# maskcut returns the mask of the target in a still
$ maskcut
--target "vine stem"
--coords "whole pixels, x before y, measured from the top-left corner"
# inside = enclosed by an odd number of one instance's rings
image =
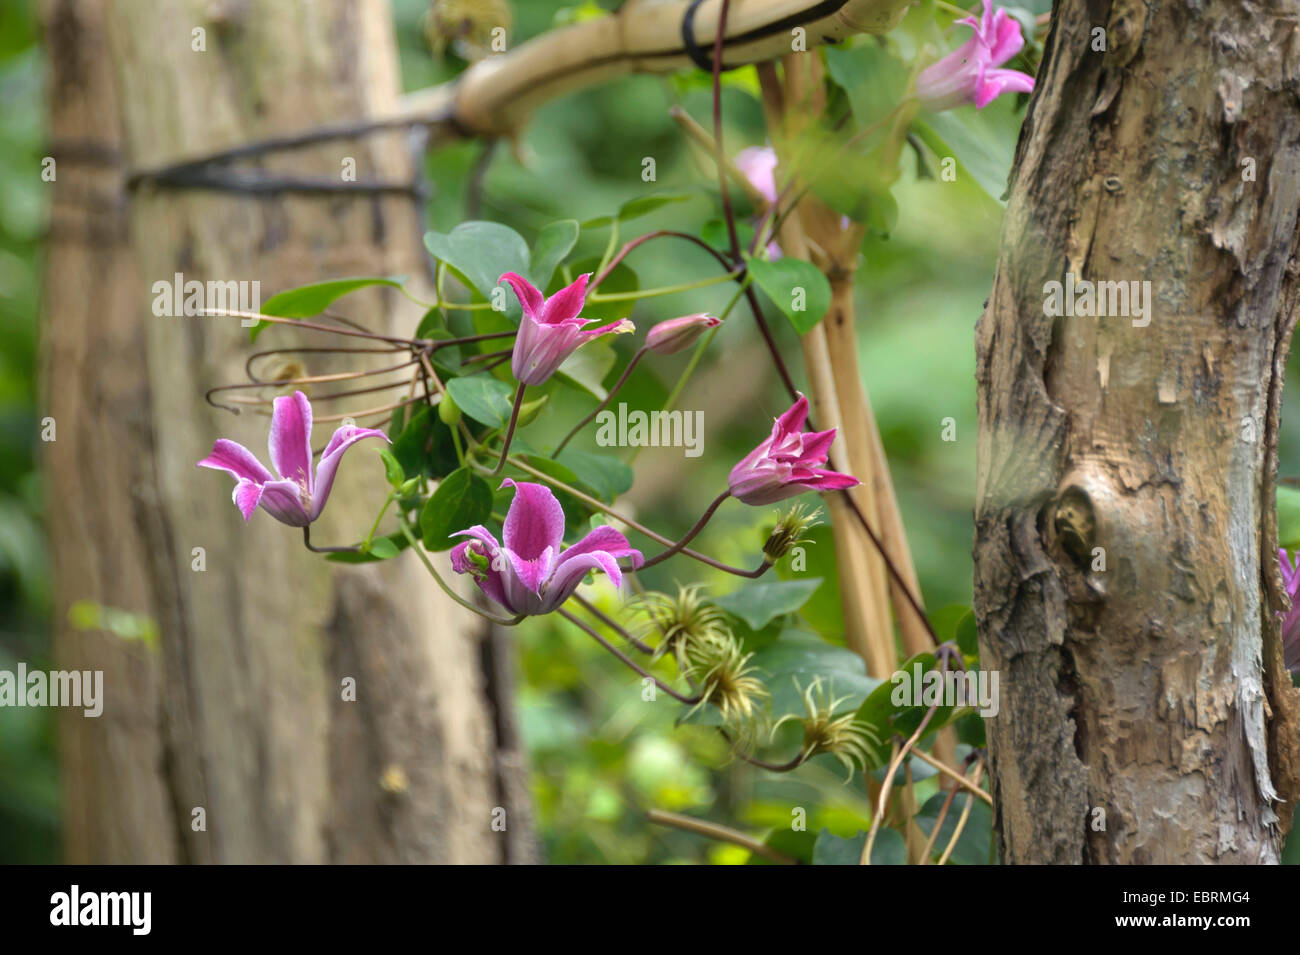
[[[360,553],[360,547],[355,545],[345,546],[333,546],[319,547],[312,544],[310,538],[310,525],[303,526],[303,536],[304,544],[307,549],[315,553],[321,553],[325,554],[334,553]]]
[[[653,655],[655,648],[632,636],[627,630],[589,601],[575,593],[572,597],[581,607],[608,627],[619,634],[628,644],[644,654]]]
[[[666,547],[672,547],[675,542],[617,511],[578,489],[529,465],[520,459],[511,457],[507,460],[511,465],[564,492],[593,508],[614,518]],[[727,573],[752,579],[762,576],[772,565],[765,561],[752,572],[733,567],[689,548],[682,548],[680,553]],[[481,465],[473,464],[474,469],[489,476],[493,473]]]
[[[939,860],[938,865],[946,864],[957,844],[969,818],[975,800],[968,798],[967,802],[962,811],[946,849]],[[977,764],[975,772],[971,780],[977,784],[983,771],[984,765],[982,758]]]
[[[888,800],[898,768],[919,739],[938,708],[938,702],[929,708],[916,729],[901,748],[895,740],[892,755],[880,793],[868,836],[863,848],[860,864],[869,866],[871,851],[885,814]],[[947,673],[947,662],[945,657],[940,668],[941,675]]]
[[[920,759],[956,783],[974,794],[991,807],[993,802],[991,795],[971,782],[965,775],[959,773],[951,767],[920,749],[916,749],[910,754],[914,757]]]
[[[527,384],[520,382],[514,397],[511,416],[504,437],[500,457],[490,476],[497,476],[502,470],[507,460],[509,450],[516,428]]]
[[[628,362],[622,374],[616,383],[607,394],[605,398],[597,407],[570,430],[560,442],[550,456],[553,461],[575,435],[601,412],[605,409],[625,383],[635,367],[648,351],[647,347],[642,345]]]
[[[718,495],[688,532],[675,544],[659,554],[646,560],[638,570],[644,570],[661,562],[673,556],[680,551],[703,530],[721,504],[731,496],[731,492],[729,488]]]
[[[619,660],[644,678],[652,680],[656,686],[683,704],[694,705],[702,701],[702,696],[691,697],[680,693],[655,676],[604,638],[591,626],[567,610],[560,608],[556,612],[565,619],[577,626],[592,637]]]
[[[590,283],[589,290],[594,290],[630,252],[646,242],[663,237],[674,237],[689,241],[702,248],[715,258],[724,269],[729,272],[735,268],[734,264],[705,241],[691,234],[673,230],[656,230],[633,239],[628,242],[603,266]]]
[[[798,865],[797,860],[743,833],[722,825],[663,810],[652,809],[647,811],[647,818],[650,822],[690,832],[713,839],[737,845],[778,864],[787,865]]]

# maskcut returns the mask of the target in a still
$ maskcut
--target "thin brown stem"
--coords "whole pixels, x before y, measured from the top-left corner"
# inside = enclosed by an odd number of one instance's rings
[[[783,853],[746,834],[722,825],[666,811],[653,809],[647,811],[647,817],[650,822],[690,832],[720,841],[726,842],[742,847],[775,863],[785,865],[798,865],[798,860]]]
[[[526,388],[526,384],[520,381],[514,397],[511,416],[504,435],[500,457],[495,468],[491,473],[492,476],[498,475],[505,465],[516,428]]]
[[[619,379],[596,408],[573,427],[560,442],[550,456],[554,461],[569,442],[578,432],[603,411],[625,383],[635,367],[647,352],[647,348],[643,344],[629,361]]]
[[[627,666],[646,679],[652,680],[655,685],[679,702],[689,705],[694,705],[701,702],[702,696],[691,697],[682,694],[668,685],[628,656],[603,637],[592,627],[569,611],[562,608],[556,612],[562,617],[577,626],[597,641],[607,650]]]
[[[717,496],[697,521],[678,542],[659,554],[644,561],[639,569],[643,570],[655,565],[673,556],[684,549],[688,543],[696,537],[707,524],[721,504],[731,496],[731,491],[727,489]]]

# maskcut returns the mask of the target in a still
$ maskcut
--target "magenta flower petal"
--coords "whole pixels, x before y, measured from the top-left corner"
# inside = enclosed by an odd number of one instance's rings
[[[677,353],[693,344],[704,332],[721,324],[721,319],[703,312],[662,321],[653,326],[647,334],[645,346],[648,350],[664,355],[669,355]]]
[[[1018,71],[1002,69],[991,69],[983,72],[976,87],[975,104],[977,108],[983,108],[1004,92],[1032,92],[1034,85],[1034,79]]]
[[[855,486],[860,482],[850,475],[817,468],[827,460],[835,430],[804,434],[802,428],[808,416],[808,400],[801,394],[795,404],[775,421],[771,435],[740,461],[730,472],[728,484],[731,495],[750,505],[767,505],[810,490],[819,491],[835,490]]]
[[[229,439],[218,439],[214,444],[212,453],[206,458],[197,463],[199,467],[225,470],[240,480],[248,480],[259,484],[272,480],[273,476],[247,448]]]
[[[809,413],[809,402],[805,395],[800,394],[795,403],[783,414],[776,421],[776,427],[783,432],[797,432],[801,431]]]
[[[573,352],[591,339],[610,332],[632,330],[635,326],[625,320],[587,332],[582,331],[583,326],[595,320],[579,317],[585,297],[589,276],[585,274],[547,299],[526,280],[514,273],[507,273],[500,277],[514,288],[523,308],[523,314],[512,352],[511,369],[516,380],[525,385],[538,385],[550,378]]]
[[[1284,548],[1279,550],[1279,563],[1287,593],[1291,600],[1291,609],[1282,616],[1282,638],[1284,658],[1284,666],[1292,673],[1300,672],[1300,592],[1300,558],[1292,562]]]
[[[232,496],[234,502],[247,522],[255,511],[262,496],[263,485],[242,477],[234,489]]]
[[[319,516],[329,497],[338,467],[345,452],[354,444],[361,440],[372,437],[378,437],[391,444],[387,435],[381,430],[349,426],[337,428],[326,447],[316,470],[312,495],[313,504],[312,513],[313,520]]]
[[[451,550],[450,557],[453,570],[458,574],[470,573],[474,575],[478,585],[485,595],[502,606],[507,605],[500,566],[504,565],[505,557],[494,535],[479,524],[452,536],[463,535],[475,538],[457,545]],[[468,555],[471,551],[486,560],[486,569],[470,560]]]
[[[622,583],[617,557],[631,556],[636,567],[643,562],[641,554],[630,547],[625,537],[613,528],[597,528],[576,545],[561,552],[564,523],[563,510],[547,486],[506,480],[502,486],[512,486],[516,492],[506,516],[503,547],[497,548],[495,538],[480,525],[458,533],[476,538],[452,549],[452,568],[458,573],[471,573],[484,594],[514,614],[546,614],[558,608],[573,592],[589,569],[605,570],[617,584]],[[493,573],[486,573],[469,558],[471,553],[492,557]]]
[[[310,496],[314,482],[310,439],[312,427],[312,411],[310,403],[302,392],[297,391],[291,396],[282,396],[274,399],[268,445],[272,463],[283,479],[300,483]]]
[[[978,20],[971,17],[956,22],[972,29],[974,35],[959,48],[922,71],[917,78],[917,93],[926,109],[937,111],[972,103],[981,109],[1003,92],[1032,92],[1035,78],[1017,71],[997,69],[1023,49],[1024,41],[1019,23],[1000,7],[995,12],[989,0],[984,0],[983,12]]]
[[[605,552],[616,558],[630,557],[634,567],[638,567],[645,561],[640,551],[633,548],[621,532],[607,525],[603,525],[594,529],[581,540],[561,553],[557,562],[557,568],[567,560],[574,557],[597,552]]]
[[[579,275],[573,283],[559,290],[546,300],[541,312],[540,320],[543,324],[552,325],[575,318],[579,315],[585,301],[586,291],[590,277],[588,273]]]
[[[232,498],[247,522],[258,505],[279,521],[292,526],[305,527],[319,516],[328,498],[339,462],[345,450],[358,440],[373,436],[388,439],[382,431],[344,426],[336,431],[322,456],[318,473],[313,466],[310,442],[312,411],[310,402],[301,391],[291,396],[275,398],[268,444],[273,463],[280,474],[279,481],[243,446],[227,439],[218,439],[208,457],[198,462],[197,466],[225,470],[238,479]]]
[[[621,319],[595,329],[579,331],[581,343],[608,334],[625,334],[635,331],[635,326],[629,319]]]
[[[558,564],[551,579],[548,583],[541,612],[549,612],[559,607],[572,595],[589,571],[602,570],[609,576],[615,587],[621,586],[621,572],[616,559],[608,553],[601,551],[576,555]]]
[[[309,525],[314,518],[304,500],[303,487],[297,481],[281,480],[268,482],[262,485],[259,505],[276,519],[291,526],[302,527]]]
[[[540,317],[544,303],[543,293],[523,277],[512,271],[501,275],[498,281],[509,283],[514,290],[521,304],[524,314],[531,318],[536,319]]]
[[[559,552],[564,531],[565,517],[561,506],[550,489],[541,484],[530,482],[516,482],[507,478],[500,487],[513,487],[515,495],[507,514],[503,530],[503,545],[526,560],[533,560],[549,548],[555,553]]]
[[[803,435],[802,448],[802,457],[804,461],[820,463],[826,461],[829,456],[829,450],[836,434],[836,429],[831,429],[821,432],[814,432]]]
[[[752,147],[741,150],[735,157],[734,164],[750,183],[752,187],[770,203],[775,202],[777,198],[775,171],[778,164],[778,158],[774,150],[770,146]]]

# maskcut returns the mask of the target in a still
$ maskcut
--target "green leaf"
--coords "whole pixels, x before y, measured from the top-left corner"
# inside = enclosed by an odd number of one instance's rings
[[[817,865],[859,865],[868,834],[861,831],[852,838],[837,837],[827,829],[823,829],[818,836],[814,846],[812,864]],[[871,865],[905,865],[905,844],[901,835],[894,829],[880,828],[872,848]]]
[[[714,219],[705,223],[700,232],[701,239],[711,246],[721,251],[726,251],[730,249],[730,236],[724,220],[720,219]],[[754,237],[754,226],[745,220],[736,223],[738,240],[742,248],[748,248],[751,244]]]
[[[973,612],[969,612],[959,621],[954,635],[958,648],[965,657],[978,659],[978,643],[977,624]]]
[[[951,840],[952,835],[968,801],[975,799],[968,819],[949,861],[954,864],[988,865],[991,857],[992,819],[988,804],[968,793],[962,792],[955,797],[936,839],[934,852],[936,860]],[[928,837],[933,830],[942,806],[947,797],[947,793],[938,793],[929,798],[914,818],[918,826]]]
[[[589,343],[579,348],[561,365],[557,373],[562,378],[593,395],[602,402],[608,394],[603,385],[603,381],[617,361],[617,354],[607,340],[601,339]]]
[[[777,616],[796,611],[807,601],[822,582],[822,578],[813,578],[805,580],[762,582],[746,585],[735,591],[714,600],[716,605],[742,620],[754,630],[760,630]]]
[[[526,241],[514,230],[498,223],[480,221],[463,222],[447,234],[431,232],[425,234],[425,246],[432,255],[462,276],[485,300],[491,301],[493,289],[497,287],[500,276],[506,272],[515,272],[521,275],[529,274],[530,254]],[[519,306],[513,292],[506,292],[507,314],[517,318],[520,314]]]
[[[311,284],[279,292],[266,301],[260,310],[263,314],[288,318],[306,318],[320,314],[336,300],[360,288],[380,285],[401,288],[405,281],[405,277],[364,277],[340,279]],[[273,323],[260,322],[250,329],[250,341],[256,341],[262,330]]]
[[[896,733],[908,736],[916,730],[929,708],[925,705],[912,703],[916,699],[923,699],[927,673],[936,670],[936,657],[931,653],[921,653],[913,656],[900,665],[895,674],[875,688],[859,707],[856,719],[863,724],[878,742],[872,756],[878,765],[887,759],[888,749],[887,741]],[[940,704],[927,724],[923,740],[948,723],[954,712],[953,707]],[[897,705],[893,702],[896,692],[900,695],[901,703]],[[920,682],[918,687],[916,668],[919,664]],[[903,681],[900,674],[906,674],[907,680]]]
[[[809,262],[788,257],[773,261],[747,259],[749,271],[755,282],[784,314],[798,333],[802,335],[814,328],[824,317],[831,304],[831,289],[828,281],[821,271]]]
[[[1280,484],[1276,490],[1276,497],[1278,513],[1278,534],[1279,546],[1293,554],[1296,550],[1300,550],[1300,489]]]
[[[358,552],[340,552],[327,554],[326,559],[335,563],[356,564],[374,562],[394,556],[410,544],[400,530],[383,538],[377,538],[371,541],[371,551],[366,553]],[[391,554],[387,554],[387,544],[394,548]],[[381,539],[386,544],[380,545]],[[381,552],[388,556],[380,556]],[[375,552],[378,546],[380,552]]]
[[[406,480],[405,472],[401,464],[388,447],[379,449],[379,453],[384,463],[386,478],[393,488],[400,487]]]
[[[951,156],[987,194],[1000,203],[1006,188],[1014,154],[1015,138],[995,129],[983,112],[965,108],[924,115],[913,122],[913,129],[940,159]]]
[[[437,551],[449,549],[462,539],[449,537],[453,533],[490,520],[493,494],[487,482],[468,468],[462,467],[453,472],[444,479],[422,509],[419,520],[421,534],[426,550]]]
[[[512,413],[514,389],[510,384],[486,375],[478,375],[470,378],[456,378],[447,383],[447,389],[458,407],[467,415],[480,423],[496,428],[505,427]]]
[[[530,277],[535,285],[544,291],[548,286],[556,268],[572,250],[577,241],[580,229],[576,220],[566,219],[549,223],[539,233],[531,253]]]
[[[852,46],[825,46],[827,68],[832,80],[846,91],[857,129],[864,129],[878,123],[891,112],[902,99],[907,81],[906,70],[900,61],[886,48],[872,41]],[[875,136],[882,140],[887,131],[887,124],[882,123]]]
[[[836,712],[859,709],[864,700],[880,687],[881,681],[867,675],[864,660],[855,652],[828,644],[817,636],[787,631],[775,643],[755,653],[751,663],[769,675],[766,683],[772,695],[771,709],[774,716],[806,713],[802,695],[819,677],[826,692],[834,698],[849,697]]]
[[[796,830],[787,826],[774,829],[764,840],[764,844],[803,863],[812,863],[816,839],[814,834],[805,830]],[[760,855],[754,854],[747,865],[771,865],[776,864]]]
[[[627,492],[633,484],[633,473],[630,467],[611,455],[571,450],[566,449],[557,459],[572,471],[583,484],[590,488],[603,501],[611,503],[620,495]]]
[[[647,196],[637,197],[622,204],[615,216],[604,216],[592,219],[582,223],[582,229],[594,229],[606,227],[617,221],[621,223],[641,217],[669,204],[687,201],[693,197],[689,194],[656,194]]]
[[[431,416],[427,406],[420,406],[391,445],[392,454],[408,476],[422,475],[427,478],[438,479],[454,470],[459,464],[451,432],[436,416]]]
[[[961,620],[970,613],[970,608],[960,604],[951,604],[929,612],[929,620],[940,642],[948,642],[954,639]]]
[[[399,553],[399,549],[394,542],[385,537],[380,537],[372,540],[368,551],[370,555],[380,560],[390,559]]]

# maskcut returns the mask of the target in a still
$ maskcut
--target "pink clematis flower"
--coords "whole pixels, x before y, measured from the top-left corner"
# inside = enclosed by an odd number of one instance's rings
[[[595,320],[578,317],[584,303],[589,274],[580,275],[576,281],[547,298],[525,278],[513,272],[502,274],[499,280],[512,286],[522,306],[523,316],[515,342],[511,365],[514,376],[521,384],[538,385],[547,380],[574,351],[587,342],[604,334],[633,332],[636,328],[631,321],[624,319],[590,330],[583,330],[583,326]]]
[[[514,614],[539,615],[554,611],[572,595],[589,570],[603,570],[617,586],[621,585],[621,572],[616,558],[630,557],[635,568],[643,563],[643,554],[632,548],[624,535],[610,526],[597,527],[572,547],[561,549],[566,516],[554,494],[543,484],[505,480],[502,485],[515,488],[515,495],[504,521],[504,546],[481,524],[451,535],[473,538],[454,547],[450,555],[453,568],[457,573],[470,573],[484,594]]]
[[[809,491],[837,490],[858,485],[859,480],[849,475],[827,470],[818,470],[817,466],[825,463],[836,433],[835,429],[819,432],[804,433],[802,429],[808,415],[809,405],[806,397],[801,394],[795,404],[774,423],[772,434],[733,468],[728,479],[729,488],[733,496],[750,505],[766,505]]]
[[[695,342],[705,331],[721,324],[721,319],[706,313],[696,313],[660,322],[653,326],[647,334],[645,345],[647,349],[662,355],[669,355],[677,353]]]
[[[752,186],[769,204],[776,202],[778,196],[775,177],[775,171],[778,164],[778,158],[773,148],[769,146],[749,147],[736,154],[734,161],[736,167],[742,173]],[[779,244],[773,239],[767,246],[769,259],[774,260],[781,258],[783,254]]]
[[[311,446],[312,410],[310,402],[302,392],[296,391],[293,395],[274,398],[269,440],[270,459],[280,475],[278,480],[246,447],[227,439],[217,439],[210,455],[196,466],[227,471],[238,480],[232,498],[247,522],[259,505],[277,520],[294,527],[305,527],[318,518],[327,502],[338,466],[345,451],[358,441],[372,436],[389,440],[382,431],[352,426],[338,427],[324,450],[318,466],[313,467]]]
[[[926,108],[936,112],[972,102],[980,110],[1004,92],[1031,92],[1036,84],[1033,77],[1015,70],[997,68],[1017,54],[1025,44],[1019,23],[1002,8],[994,10],[989,0],[985,0],[981,18],[967,17],[956,22],[973,28],[974,35],[962,46],[922,71],[917,80],[917,94]]]
[[[1289,559],[1286,550],[1279,548],[1280,567],[1286,591],[1291,600],[1291,609],[1284,615],[1282,623],[1282,636],[1285,667],[1293,673],[1300,672],[1300,562]]]
[[[734,162],[736,166],[758,193],[764,197],[768,203],[774,203],[777,198],[775,171],[778,161],[774,149],[769,146],[762,147],[749,147],[740,151],[735,157]]]

